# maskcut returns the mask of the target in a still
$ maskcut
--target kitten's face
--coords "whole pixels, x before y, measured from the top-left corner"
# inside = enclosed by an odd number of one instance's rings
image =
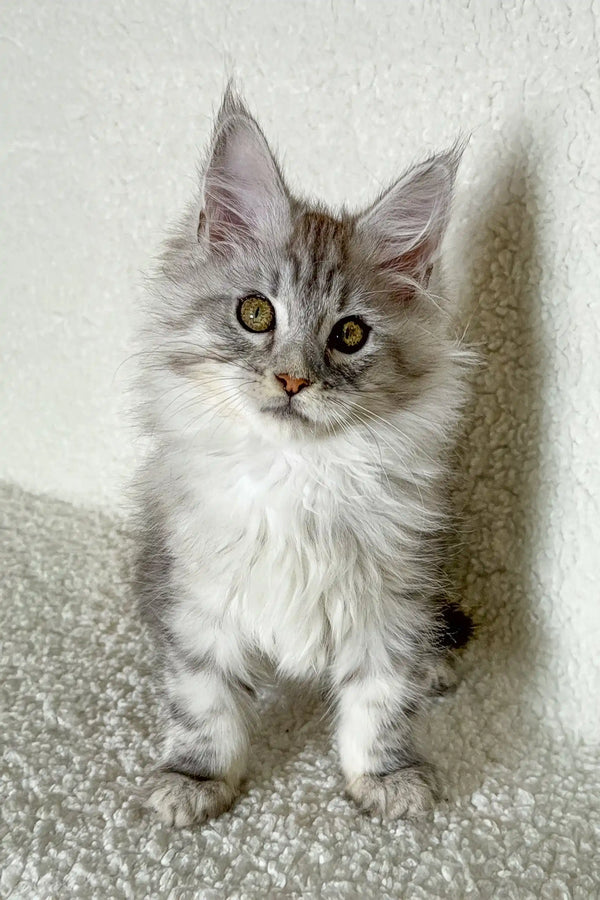
[[[199,282],[195,315],[187,319],[186,346],[199,348],[198,360],[185,354],[181,370],[205,393],[208,404],[218,406],[222,414],[243,419],[251,428],[274,435],[317,438],[351,426],[355,421],[369,422],[376,431],[379,416],[386,417],[418,394],[419,382],[434,362],[432,354],[435,344],[424,337],[424,318],[412,297],[373,269],[356,234],[353,220],[337,220],[317,212],[303,212],[298,216],[289,239],[281,248],[272,248],[266,253],[241,254],[235,261],[216,261],[210,282],[220,285],[206,297]]]
[[[454,162],[449,156],[436,158],[408,175],[363,215],[335,217],[291,198],[258,126],[238,102],[228,97],[221,112],[211,155],[205,174],[204,201],[192,247],[183,239],[173,241],[164,264],[175,298],[174,332],[172,368],[186,383],[187,421],[202,429],[207,422],[225,418],[246,423],[252,430],[275,437],[317,439],[348,429],[360,421],[377,433],[379,422],[417,400],[424,381],[437,362],[439,314],[425,292],[428,273],[446,223]]]

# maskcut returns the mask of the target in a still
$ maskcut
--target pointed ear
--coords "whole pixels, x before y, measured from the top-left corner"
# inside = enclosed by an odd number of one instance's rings
[[[199,234],[206,234],[211,249],[226,253],[240,245],[272,239],[286,229],[290,215],[288,195],[277,164],[259,127],[242,103],[228,87],[216,124],[209,160],[205,170],[203,191],[204,197],[204,210],[200,221]]]
[[[370,246],[373,257],[378,265],[426,285],[448,223],[455,177],[464,147],[462,143],[447,152],[433,157],[410,170],[383,195],[375,204],[359,217],[357,224]]]

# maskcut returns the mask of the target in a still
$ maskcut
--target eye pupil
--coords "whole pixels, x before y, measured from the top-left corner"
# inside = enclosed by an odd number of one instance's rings
[[[274,329],[275,325],[275,312],[273,306],[267,298],[255,295],[251,295],[239,301],[237,311],[237,318],[241,325],[248,331],[256,333],[263,333]]]
[[[348,345],[352,345],[360,341],[362,334],[362,330],[358,324],[354,322],[347,322],[343,328],[343,334],[344,340]]]

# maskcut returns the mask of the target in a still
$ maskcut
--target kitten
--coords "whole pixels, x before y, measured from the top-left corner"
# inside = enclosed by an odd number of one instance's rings
[[[448,219],[460,150],[452,150],[413,168],[362,214],[334,213],[291,195],[260,128],[237,96],[228,89],[217,119],[200,194],[167,244],[151,286],[151,298],[143,330],[142,413],[153,446],[140,478],[141,540],[136,582],[143,614],[152,627],[162,660],[166,723],[163,762],[149,785],[147,802],[163,821],[182,827],[219,814],[233,803],[244,775],[259,661],[271,660],[282,675],[322,681],[335,701],[339,753],[348,793],[364,809],[387,817],[416,816],[432,806],[434,774],[414,749],[412,719],[447,667],[448,648],[463,643],[471,627],[466,615],[440,600],[439,539],[445,524],[444,484],[446,450],[463,401],[463,351],[447,333],[448,313],[427,287]]]

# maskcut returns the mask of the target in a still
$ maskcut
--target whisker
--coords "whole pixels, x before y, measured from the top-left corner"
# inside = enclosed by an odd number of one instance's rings
[[[407,442],[409,447],[416,449],[419,453],[419,455],[423,455],[431,461],[435,466],[435,460],[412,440],[399,428],[387,419],[377,414],[353,400],[350,400],[353,406],[361,410],[372,418],[382,422],[384,424],[400,435],[403,440]]]
[[[426,506],[419,482],[415,476],[415,473],[406,466],[402,458],[396,448],[379,433],[373,426],[369,426],[366,422],[362,421],[362,424],[370,431],[374,432],[377,436],[390,450],[399,462],[403,470],[408,478],[406,479],[411,485],[415,487],[419,495],[422,510],[424,514]],[[346,401],[346,408],[351,412],[350,401]],[[358,407],[368,412],[365,407]],[[384,467],[382,458],[382,467]]]
[[[210,409],[201,411],[199,415],[197,416],[189,423],[188,428],[191,429],[202,419],[203,415],[213,412],[213,418],[219,410],[223,408],[228,400],[236,398],[238,396],[238,392],[232,389],[227,389],[214,395],[214,396],[220,400]],[[212,421],[212,417],[207,421]]]
[[[208,378],[204,378],[200,381],[192,381],[179,390],[163,410],[163,414],[167,412],[172,406],[176,402],[191,393],[196,391],[200,392],[202,387],[214,384],[219,385],[223,383],[233,383],[241,386],[244,383],[236,372],[222,375],[212,374]],[[169,387],[156,397],[156,402],[159,402],[172,391],[177,391],[178,386],[174,387]]]
[[[138,355],[147,355],[164,363],[164,359],[174,355],[185,356],[198,360],[198,363],[207,362],[221,362],[226,365],[258,373],[260,369],[248,362],[229,358],[222,355],[215,349],[205,349],[197,346],[191,341],[170,341],[142,352]]]
[[[335,411],[332,411],[342,428],[343,432],[349,436],[352,440],[357,435],[367,447],[369,446],[367,440],[360,432],[351,430],[349,423],[344,421],[340,414]],[[392,493],[392,490],[386,468],[383,461],[383,456],[380,445],[374,432],[369,426],[364,423],[367,428],[373,436],[379,452],[380,464],[381,470],[385,476],[390,494]]]

